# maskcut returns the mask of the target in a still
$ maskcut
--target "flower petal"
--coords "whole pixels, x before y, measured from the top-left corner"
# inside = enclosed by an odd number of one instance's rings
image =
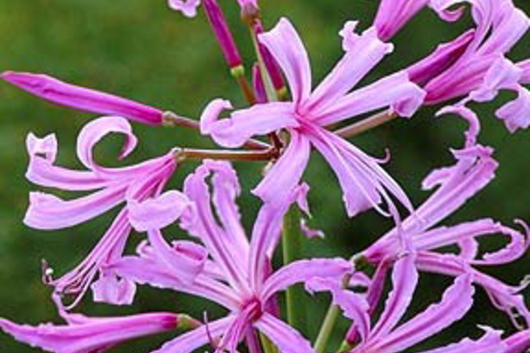
[[[306,100],[309,96],[311,88],[311,74],[309,60],[306,50],[297,32],[289,20],[285,18],[281,18],[277,25],[269,32],[258,35],[260,42],[264,44],[278,63],[283,71],[287,79],[295,106],[299,105]]]
[[[200,6],[201,0],[168,0],[168,3],[171,9],[179,11],[185,16],[188,17],[195,17],[197,12],[197,7]]]
[[[105,275],[100,277],[97,281],[93,283],[91,287],[93,294],[93,298],[94,302],[108,303],[115,305],[129,305],[133,303],[134,298],[136,291],[136,286],[131,280],[119,278],[113,275]]]
[[[527,129],[530,125],[530,91],[522,87],[518,87],[518,97],[510,102],[507,103],[496,111],[496,116],[503,120],[509,132],[513,133],[520,129]]]
[[[343,48],[346,52],[343,57],[321,83],[316,88],[307,101],[303,103],[302,111],[311,111],[314,115],[318,115],[317,111],[325,110],[329,106],[335,103],[337,99],[341,97],[351,89],[376,65],[380,62],[385,55],[391,53],[393,49],[393,45],[380,41],[377,37],[376,31],[373,27],[365,31],[360,36],[354,33],[357,22],[349,21],[344,26],[340,33],[343,38]]]
[[[296,186],[298,185],[307,165],[310,155],[311,146],[308,138],[294,130],[291,130],[291,138],[289,144],[284,152],[278,160],[267,173],[257,187],[252,190],[252,193],[260,197],[266,203],[283,202],[285,198],[291,195]]]
[[[197,349],[206,344],[211,343],[211,340],[221,336],[231,324],[235,318],[234,316],[230,316],[205,324],[194,330],[180,335],[176,338],[165,343],[158,349],[151,352],[152,353],[188,353]]]
[[[254,325],[270,339],[278,348],[282,353],[314,353],[314,351],[311,347],[310,343],[296,331],[288,325],[268,313],[264,313],[263,315]]]

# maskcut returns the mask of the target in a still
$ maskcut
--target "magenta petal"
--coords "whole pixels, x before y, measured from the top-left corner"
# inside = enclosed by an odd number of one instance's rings
[[[508,348],[501,353],[524,353],[530,346],[530,329],[528,329],[514,334],[509,337],[504,341]]]
[[[498,331],[485,327],[480,327],[486,331],[485,334],[477,340],[473,340],[466,338],[459,342],[444,347],[426,351],[422,351],[421,353],[491,353],[508,353],[506,350],[508,345],[502,341],[501,337],[502,331]]]
[[[13,84],[26,91],[56,104],[80,110],[106,115],[118,115],[149,124],[162,124],[163,111],[123,98],[102,92],[65,83],[46,75],[8,71],[1,74],[0,77],[8,82]]]
[[[129,218],[134,228],[138,231],[144,231],[164,228],[175,222],[186,209],[190,206],[190,202],[184,194],[175,190],[170,190],[154,199],[149,199],[143,202],[132,200],[128,203],[129,214]]]
[[[178,315],[169,313],[151,313],[120,317],[92,318],[81,324],[65,325],[42,324],[36,327],[25,325],[19,325],[4,319],[0,319],[0,327],[18,340],[40,348],[58,353],[75,353],[102,352],[115,345],[130,339],[176,329],[178,325]]]
[[[382,40],[386,41],[390,39],[422,8],[430,1],[428,0],[383,0],[380,5],[374,22],[379,36]]]
[[[254,325],[272,341],[279,349],[282,353],[314,353],[314,351],[311,347],[310,343],[296,331],[288,325],[266,312]]]
[[[167,342],[160,348],[151,352],[152,353],[188,353],[197,349],[206,344],[210,343],[210,339],[215,339],[221,336],[235,319],[233,316],[229,316],[212,322],[207,323],[192,331],[182,334],[176,338]]]
[[[518,83],[522,74],[522,70],[510,61],[502,57],[493,62],[491,66],[484,76],[484,80],[481,86],[475,91],[471,92],[470,97],[474,100],[479,102],[490,101],[495,97],[500,89],[516,89],[519,85]]]
[[[307,53],[299,36],[292,24],[288,19],[282,18],[278,23],[271,31],[258,35],[260,42],[265,45],[276,60],[287,78],[293,100],[297,106],[308,98],[311,90],[311,76],[309,60]]]

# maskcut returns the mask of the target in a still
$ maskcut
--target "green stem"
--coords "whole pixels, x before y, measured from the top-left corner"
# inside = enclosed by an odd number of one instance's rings
[[[323,353],[326,347],[335,323],[338,316],[340,312],[339,306],[332,304],[329,308],[326,315],[314,345],[314,348],[317,353]]]
[[[300,228],[300,212],[297,205],[292,205],[284,217],[282,241],[283,259],[283,264],[285,265],[302,258],[303,235]],[[303,300],[305,294],[302,285],[295,285],[288,288],[286,292],[287,320],[290,325],[293,326],[303,333],[306,332],[306,316],[305,307]]]
[[[268,337],[263,334],[264,333],[259,332],[260,342],[261,340],[262,348],[264,353],[279,353],[278,349],[271,341]]]

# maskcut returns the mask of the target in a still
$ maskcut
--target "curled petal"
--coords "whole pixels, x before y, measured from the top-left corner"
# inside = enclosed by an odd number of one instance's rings
[[[218,144],[228,147],[238,147],[242,145],[254,135],[263,135],[283,128],[296,127],[299,125],[295,117],[294,109],[292,103],[288,102],[272,102],[274,103],[257,104],[249,108],[236,111],[228,118],[211,122],[212,120],[206,115],[202,117],[208,122],[204,124],[206,130]]]
[[[353,271],[352,265],[347,261],[340,259],[314,259],[310,260],[301,260],[293,262],[283,267],[271,275],[266,281],[263,288],[263,299],[268,298],[277,292],[285,289],[294,284],[308,281],[313,278],[323,278],[334,279],[337,283],[341,283],[342,278],[347,274]]]
[[[93,294],[93,298],[95,302],[101,302],[116,305],[129,305],[133,302],[136,291],[135,283],[127,279],[121,279],[112,275],[104,275],[94,282],[91,287]]]
[[[501,337],[502,331],[494,330],[487,327],[481,327],[485,332],[485,334],[477,340],[473,340],[466,338],[459,342],[441,348],[420,352],[423,353],[466,353],[470,352],[477,353],[507,353],[506,349],[508,345],[502,341]]]
[[[200,130],[203,135],[210,134],[215,126],[215,124],[219,118],[219,115],[225,110],[229,110],[233,109],[232,104],[227,100],[220,99],[216,99],[208,103],[201,116],[200,121]]]
[[[189,199],[182,193],[175,190],[171,190],[154,199],[150,199],[143,202],[132,200],[128,203],[129,214],[129,218],[134,228],[138,231],[144,231],[164,228],[175,222],[190,204]]]
[[[385,41],[390,39],[421,9],[427,4],[429,0],[383,0],[380,5],[374,22],[377,29],[378,37]]]
[[[102,352],[122,342],[139,337],[176,329],[179,323],[179,315],[170,313],[151,313],[119,317],[109,317],[85,318],[83,323],[68,325],[42,324],[38,326],[20,325],[4,319],[0,319],[0,326],[5,332],[10,334],[20,341],[50,351],[58,353],[73,353]]]
[[[126,138],[125,143],[119,156],[120,159],[124,158],[130,154],[137,144],[137,139],[132,131],[132,127],[126,119],[119,117],[104,117],[90,122],[84,126],[79,135],[77,143],[77,153],[80,160],[87,168],[97,172],[103,169],[95,163],[92,153],[93,147],[104,137],[111,132],[124,134]]]
[[[518,97],[510,102],[507,103],[495,112],[500,119],[504,120],[506,127],[510,133],[514,133],[519,129],[527,129],[530,125],[530,91],[522,87],[519,87],[518,92]]]
[[[471,92],[470,97],[476,101],[483,102],[492,100],[497,94],[500,89],[516,89],[519,85],[518,83],[522,74],[522,70],[510,61],[502,57],[493,62],[491,66],[485,75],[482,85],[475,91]]]
[[[309,96],[311,88],[311,76],[309,60],[308,56],[303,44],[294,27],[288,19],[282,18],[278,23],[271,31],[258,35],[260,42],[264,44],[276,60],[286,76],[295,105],[297,106],[306,100]]]
[[[334,304],[339,306],[343,311],[345,316],[352,320],[363,341],[367,338],[370,330],[370,325],[369,306],[365,298],[360,295],[341,288],[340,282],[321,278],[314,278],[306,282],[306,290],[315,291],[330,291],[332,295]]]

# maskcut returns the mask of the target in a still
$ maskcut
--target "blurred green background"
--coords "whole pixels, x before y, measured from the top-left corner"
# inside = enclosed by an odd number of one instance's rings
[[[67,81],[121,95],[187,116],[197,118],[205,104],[215,97],[229,98],[238,107],[245,106],[240,93],[228,73],[219,50],[202,13],[197,18],[187,19],[168,8],[165,1],[130,0],[126,1],[92,0],[0,0],[0,69],[46,73]],[[61,231],[37,231],[25,227],[21,222],[28,202],[28,191],[38,189],[23,178],[27,162],[24,143],[29,131],[41,136],[55,132],[60,142],[59,164],[79,168],[75,156],[76,135],[83,125],[95,116],[54,106],[0,82],[0,316],[24,323],[59,322],[49,296],[50,290],[41,284],[40,260],[45,258],[60,275],[77,264],[96,242],[114,216],[113,212],[81,226]],[[385,167],[399,181],[417,206],[429,194],[419,189],[420,181],[431,169],[453,163],[448,148],[461,146],[464,123],[453,117],[433,118],[438,107],[424,109],[412,119],[393,122],[356,138],[353,142],[372,155],[382,156],[386,147],[392,151],[392,161]],[[496,157],[501,163],[496,180],[444,224],[482,217],[492,217],[510,225],[516,216],[530,221],[530,190],[527,130],[511,136],[491,112],[511,95],[506,94],[494,103],[480,106],[483,123],[482,143],[496,147]],[[341,54],[338,32],[345,20],[360,19],[362,28],[369,26],[378,2],[374,0],[329,1],[323,0],[263,1],[261,5],[265,24],[268,29],[282,16],[288,16],[299,30],[310,54],[315,83],[324,76]],[[392,222],[371,211],[350,220],[345,217],[340,192],[331,171],[316,154],[305,177],[313,188],[310,199],[314,216],[313,225],[326,231],[327,240],[309,240],[305,245],[306,256],[348,256],[362,249],[392,226]],[[396,50],[368,77],[368,81],[404,67],[431,51],[439,42],[451,40],[469,24],[469,17],[453,25],[442,22],[426,9],[395,38]],[[200,318],[204,310],[216,310],[215,306],[171,292],[146,288],[141,290],[133,307],[120,308],[86,303],[79,307],[86,314],[101,315],[154,311],[187,311]],[[126,164],[163,154],[173,146],[213,147],[211,143],[197,134],[178,129],[149,127],[136,124],[135,131],[141,139],[137,150]],[[488,324],[509,329],[507,317],[493,310],[480,289],[471,318],[412,351],[457,339],[463,335],[477,336],[481,333],[472,323]],[[237,165],[244,188],[241,205],[247,227],[251,227],[258,203],[248,192],[258,181],[262,164]],[[413,311],[439,299],[441,288],[451,283],[446,278],[424,275]],[[235,0],[221,0],[248,64],[252,59],[247,31],[238,19],[238,7]],[[518,283],[529,269],[529,257],[516,263],[489,271],[512,283]],[[137,340],[111,352],[146,352],[173,336],[169,334]],[[306,334],[313,335],[323,315],[328,298],[318,294],[308,307],[310,327]],[[115,158],[121,139],[111,137],[97,148],[100,162],[116,166]],[[0,352],[38,352],[0,334]],[[518,59],[530,56],[528,35],[512,53]],[[177,187],[194,164],[179,169],[173,183]],[[503,238],[486,242],[487,248],[498,247]],[[517,5],[530,12],[529,1],[519,1]],[[138,235],[132,238],[132,244],[142,238]],[[73,194],[58,192],[63,198]]]

